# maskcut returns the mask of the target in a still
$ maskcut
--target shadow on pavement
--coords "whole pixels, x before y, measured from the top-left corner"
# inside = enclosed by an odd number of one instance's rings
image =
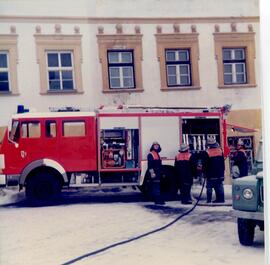
[[[178,207],[174,207],[163,205],[158,205],[152,204],[144,205],[144,206],[146,209],[156,213],[160,213],[160,214],[169,216],[172,215],[179,215],[187,211],[190,208],[185,207],[181,207],[181,203],[179,201],[179,205]],[[193,205],[190,206],[190,207],[191,208]]]
[[[17,207],[15,208],[24,207],[37,207],[58,206],[80,204],[116,203],[127,203],[142,202],[146,202],[147,200],[141,192],[135,190],[133,191],[123,191],[117,188],[111,189],[104,189],[101,191],[94,191],[70,190],[63,191],[60,198],[55,201],[46,201],[41,203],[35,202],[30,202],[24,198],[18,202],[5,204],[0,206],[1,207]]]

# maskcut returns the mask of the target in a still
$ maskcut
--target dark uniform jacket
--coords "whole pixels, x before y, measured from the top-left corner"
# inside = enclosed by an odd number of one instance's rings
[[[202,152],[193,153],[190,160],[191,160],[192,167],[192,171],[193,177],[197,177],[200,173],[206,174],[206,166],[208,159],[208,155],[206,151],[202,151]]]
[[[191,154],[188,152],[182,152],[178,153],[175,159],[175,167],[177,175],[181,182],[182,183],[188,184],[192,184],[193,183],[193,179],[191,158]]]
[[[148,164],[148,170],[153,169],[155,173],[157,178],[159,178],[161,174],[161,170],[162,164],[161,159],[159,155],[159,153],[154,150],[153,150],[148,154],[147,158]]]
[[[208,158],[206,166],[206,176],[208,180],[219,180],[223,181],[224,179],[225,164],[224,159],[223,153],[221,148],[219,147],[215,147],[217,148],[210,148],[207,150]]]
[[[241,149],[237,151],[235,156],[233,157],[234,165],[238,166],[240,173],[239,177],[247,176],[248,174],[248,168],[247,159],[245,153],[243,149]]]

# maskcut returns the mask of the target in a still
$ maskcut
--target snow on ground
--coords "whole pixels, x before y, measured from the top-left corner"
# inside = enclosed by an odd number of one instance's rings
[[[24,200],[23,193],[18,193],[17,199],[15,191],[5,191],[5,196],[0,195],[0,248],[0,264],[15,265],[61,264],[103,247],[138,235],[166,224],[191,207],[190,205],[184,207],[179,201],[170,201],[164,206],[156,207],[150,202],[145,201],[139,192],[128,189],[122,193],[117,190],[106,192],[72,190],[64,193],[62,202],[57,205],[44,207],[28,207]],[[97,255],[80,260],[73,264],[116,265],[165,265],[188,264],[201,265],[255,265],[264,265],[264,237],[262,232],[256,230],[255,244],[251,247],[244,247],[239,244],[237,234],[236,220],[230,214],[231,206],[212,207],[206,206],[198,206],[193,212],[165,230],[122,246],[111,249]],[[12,198],[12,202],[18,202],[15,204],[8,204],[8,197]],[[1,203],[6,195],[5,203]]]

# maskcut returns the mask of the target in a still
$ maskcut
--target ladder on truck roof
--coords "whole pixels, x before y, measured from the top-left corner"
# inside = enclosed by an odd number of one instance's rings
[[[93,110],[96,112],[99,113],[112,113],[110,112],[119,113],[128,113],[137,112],[154,113],[152,112],[159,113],[175,113],[180,111],[185,112],[213,112],[220,111],[226,114],[230,111],[231,106],[230,105],[226,105],[222,107],[170,107],[152,106],[130,105],[107,106],[106,106],[102,106],[97,109]],[[51,112],[75,112],[86,111],[81,108],[69,107],[56,108],[52,107],[50,109]]]
[[[222,107],[170,107],[150,106],[129,105],[121,105],[117,106],[102,106],[97,110],[99,113],[118,112],[149,112],[172,113],[181,111],[188,112],[213,112],[220,111],[225,113],[229,112],[230,108],[230,105],[226,105]]]

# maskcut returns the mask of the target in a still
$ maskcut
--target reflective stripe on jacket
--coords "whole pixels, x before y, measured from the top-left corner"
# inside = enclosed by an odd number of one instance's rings
[[[181,153],[182,152],[178,153],[176,157],[176,161],[180,161],[189,160],[191,156],[192,155],[188,152],[183,152]]]
[[[155,151],[154,150],[150,152],[153,157],[154,160],[160,160],[160,158],[159,154]]]
[[[222,152],[221,148],[211,148],[207,150],[208,156],[210,157],[223,156],[223,152]]]

